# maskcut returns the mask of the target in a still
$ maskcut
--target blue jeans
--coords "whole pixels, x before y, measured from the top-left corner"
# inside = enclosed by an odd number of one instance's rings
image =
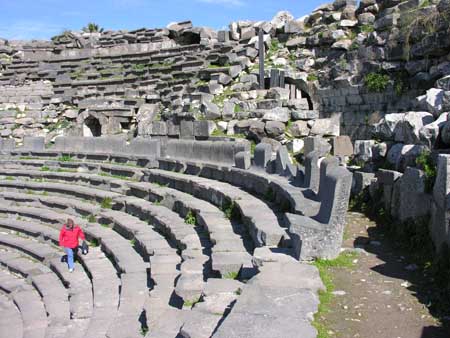
[[[73,249],[64,247],[64,249],[67,255],[67,260],[69,269],[73,269],[74,267],[74,256]]]

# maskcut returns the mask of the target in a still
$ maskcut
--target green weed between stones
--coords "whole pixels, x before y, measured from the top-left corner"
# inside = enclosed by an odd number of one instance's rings
[[[40,171],[46,172],[51,170],[50,169],[48,166],[43,166],[40,168]]]
[[[364,81],[365,85],[370,92],[382,92],[386,89],[388,85],[390,80],[389,76],[385,74],[375,73],[370,73],[365,76]]]
[[[191,209],[186,216],[185,219],[185,223],[191,225],[195,225],[196,223],[196,219],[195,215],[192,211]]]
[[[73,161],[73,158],[71,156],[67,155],[64,155],[60,157],[59,156],[58,161],[63,162],[69,162]]]
[[[318,76],[314,74],[308,74],[307,79],[308,82],[313,82],[318,80]]]
[[[112,199],[109,197],[107,197],[103,199],[101,203],[101,208],[108,209],[112,209]]]
[[[200,301],[200,297],[196,297],[198,298],[195,298],[191,300],[185,300],[183,304],[184,307],[191,307],[193,306]]]
[[[317,312],[314,316],[313,326],[314,325],[318,332],[317,338],[329,338],[328,328],[327,328],[322,316],[330,311],[329,306],[334,297],[332,293],[335,287],[334,284],[331,270],[335,268],[341,268],[350,269],[354,267],[354,261],[358,255],[353,252],[343,252],[338,258],[331,260],[318,259],[313,263],[318,269],[322,280],[326,289],[325,291],[320,291],[319,294],[320,304]]]
[[[236,221],[240,220],[240,213],[236,205],[235,201],[231,201],[224,204],[223,208],[223,212],[224,212],[226,218],[230,220],[236,220]]]
[[[239,272],[233,271],[228,273],[223,276],[224,279],[229,279],[236,280],[238,278]]]
[[[424,171],[426,179],[425,182],[425,189],[427,193],[432,193],[437,174],[437,168],[429,151],[423,151],[416,159],[416,163],[418,167]]]

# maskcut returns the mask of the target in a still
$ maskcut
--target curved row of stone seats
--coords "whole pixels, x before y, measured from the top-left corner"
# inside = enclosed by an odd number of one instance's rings
[[[91,248],[89,256],[78,256],[93,282],[78,265],[73,273],[69,273],[66,264],[60,262],[61,251],[36,243],[32,246],[21,244],[17,249],[26,252],[43,261],[47,262],[52,270],[69,286],[70,298],[71,326],[66,337],[100,337],[105,335],[106,331],[115,317],[119,303],[119,291],[120,281],[117,277],[116,272],[111,263],[98,248]],[[1,213],[9,215],[20,215],[20,217],[30,217],[30,221],[0,218],[0,227],[26,234],[35,237],[42,237],[51,240],[54,244],[58,243],[59,231],[53,228],[54,219],[51,224],[36,223],[34,219],[38,217],[36,210],[26,210],[19,214],[20,208],[10,206],[5,210],[0,210]],[[42,254],[50,250],[51,258]]]
[[[272,151],[267,149],[267,144],[258,144],[257,149],[262,147],[265,151],[266,159],[258,159],[258,152],[255,154],[254,163],[249,169],[243,169],[239,167],[223,166],[219,164],[202,163],[184,160],[162,158],[158,159],[160,169],[194,175],[229,183],[259,196],[262,198],[278,205],[281,210],[302,214],[307,209],[303,206],[305,201],[309,203],[308,198],[302,191],[309,190],[316,192],[319,185],[320,165],[319,158],[315,152],[311,152],[306,158],[306,163],[304,172],[298,170],[297,176],[301,176],[301,179],[284,175],[271,173],[267,172],[268,167],[276,164],[276,160],[271,160],[272,156]],[[314,193],[310,196],[315,198]],[[285,159],[285,161],[290,161],[290,159]]]
[[[165,158],[169,159],[176,158],[205,163],[216,163],[231,166],[235,165],[237,153],[249,153],[250,145],[248,141],[242,140],[234,142],[218,141],[167,140],[163,143],[158,140],[140,139],[135,139],[128,144],[123,138],[111,137],[98,137],[94,138],[82,137],[57,137],[54,146],[50,148],[45,148],[44,137],[25,137],[23,147],[12,149],[8,146],[4,151],[9,151],[14,156],[21,156],[60,157],[69,155],[75,157],[103,161],[115,161],[119,163],[136,163],[142,166],[157,166],[156,158]],[[209,127],[198,125],[198,129]],[[207,130],[205,136],[209,136]]]
[[[10,271],[17,274],[21,275],[24,279],[28,279],[41,296],[43,301],[48,318],[48,326],[46,334],[47,337],[61,337],[65,335],[69,327],[70,313],[69,297],[68,292],[58,277],[47,267],[41,263],[30,259],[23,255],[0,246],[0,264]],[[4,234],[0,234],[0,243],[13,247],[21,246],[21,250],[26,250],[28,244],[26,240]]]
[[[269,206],[260,200],[249,194],[229,184],[208,179],[201,177],[156,169],[150,169],[145,172],[146,178],[151,182],[155,182],[187,193],[196,197],[208,201],[222,209],[237,209],[242,217],[242,221],[247,226],[255,246],[277,246],[281,243],[288,237],[285,230],[280,225],[277,216]]]
[[[0,294],[0,337],[21,338],[23,337],[23,324],[22,320],[21,315],[18,309],[11,299],[1,293]]]
[[[119,176],[122,179],[127,179],[139,181],[142,178],[143,174],[142,168],[113,164],[93,162],[77,161],[74,160],[70,161],[60,161],[36,159],[0,159],[0,167],[7,169],[38,169],[44,171],[71,172],[78,172],[82,173],[85,172],[93,174],[97,173],[101,175]]]
[[[123,272],[115,287],[114,282],[115,271],[111,265],[109,277],[102,274],[106,271],[98,270],[99,276],[98,280],[93,279],[94,294],[97,285],[94,283],[99,281],[97,289],[100,290],[100,296],[103,290],[108,290],[108,297],[100,302],[101,307],[105,303],[107,306],[100,309],[104,311],[94,312],[93,318],[88,329],[89,334],[94,334],[98,331],[103,334],[107,331],[108,337],[121,337],[123,333],[121,326],[126,324],[129,331],[136,332],[137,336],[141,328],[141,324],[139,321],[147,293],[147,275],[146,271],[147,267],[140,257],[131,247],[130,243],[114,232],[99,225],[95,226],[90,224],[84,228],[87,238],[94,238],[100,243],[102,250],[112,258],[118,269],[119,273]],[[74,217],[71,215],[58,213],[40,208],[7,206],[7,208],[1,208],[0,212],[18,215],[37,219],[44,222],[54,224],[61,224],[69,217]],[[111,292],[118,294],[120,284],[120,299],[111,296]],[[113,300],[117,299],[119,306]],[[94,255],[89,255],[85,257],[94,257]],[[121,321],[115,321],[118,317]],[[111,325],[104,325],[107,323]]]
[[[23,279],[8,272],[3,269],[0,269],[0,290],[8,293],[20,312],[23,330],[23,338],[46,338],[47,322],[47,317],[44,305],[37,291],[30,285],[26,283]]]

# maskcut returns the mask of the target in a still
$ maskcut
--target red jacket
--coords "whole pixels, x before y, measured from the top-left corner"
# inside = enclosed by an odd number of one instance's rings
[[[85,238],[84,234],[80,227],[75,225],[73,229],[72,230],[68,229],[66,225],[64,225],[61,230],[60,232],[59,239],[59,245],[63,247],[70,248],[75,248],[79,245],[78,240],[80,237],[83,241]]]

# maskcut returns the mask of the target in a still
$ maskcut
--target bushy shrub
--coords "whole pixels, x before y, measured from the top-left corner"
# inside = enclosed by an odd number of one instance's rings
[[[389,83],[390,79],[388,75],[384,74],[376,73],[370,73],[365,76],[364,80],[365,84],[369,91],[374,92],[380,92],[384,91]]]

